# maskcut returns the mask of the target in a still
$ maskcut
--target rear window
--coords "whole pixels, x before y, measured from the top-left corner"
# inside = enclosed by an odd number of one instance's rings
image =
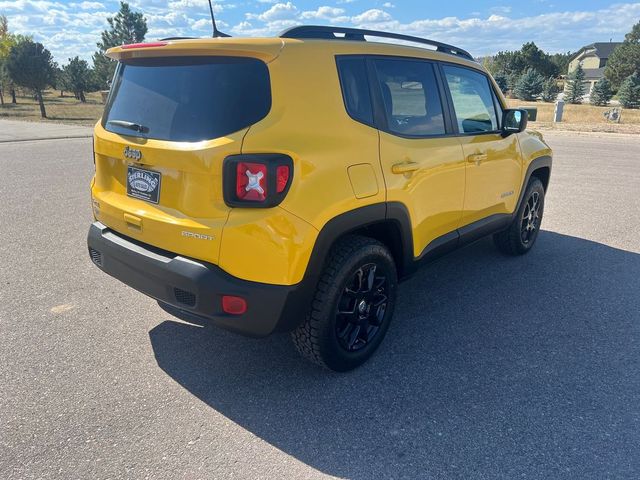
[[[266,64],[258,59],[227,57],[172,57],[166,58],[143,58],[123,61],[119,65],[114,78],[111,94],[103,116],[103,126],[106,130],[120,134],[162,140],[192,142],[212,139],[227,135],[252,125],[266,116],[271,108],[271,96],[269,74]]]

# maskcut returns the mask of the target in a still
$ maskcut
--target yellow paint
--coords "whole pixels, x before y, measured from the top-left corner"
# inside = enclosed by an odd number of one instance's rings
[[[371,164],[363,164],[353,165],[347,168],[349,177],[355,197],[359,199],[375,196],[379,191],[379,189],[374,169]]]

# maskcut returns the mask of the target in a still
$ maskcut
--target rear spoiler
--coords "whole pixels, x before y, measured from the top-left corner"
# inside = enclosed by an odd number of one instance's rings
[[[122,60],[145,57],[188,56],[213,55],[248,57],[258,58],[267,63],[278,57],[285,44],[285,40],[278,38],[199,38],[197,39],[168,39],[163,41],[131,44],[110,48],[105,54],[110,58],[116,60]]]

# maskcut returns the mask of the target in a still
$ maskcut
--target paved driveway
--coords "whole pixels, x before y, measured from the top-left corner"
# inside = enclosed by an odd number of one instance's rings
[[[519,259],[500,256],[486,239],[432,264],[402,285],[394,324],[378,354],[366,366],[346,375],[331,374],[299,360],[285,335],[261,340],[246,339],[203,325],[185,324],[165,314],[155,303],[96,270],[86,256],[85,236],[90,220],[88,185],[93,168],[90,139],[0,143],[0,478],[151,478],[155,479],[236,478],[317,478],[331,476],[361,479],[384,478],[566,478],[570,479],[639,478],[640,466],[640,138],[549,133],[547,137],[557,153],[540,241],[532,253]]]

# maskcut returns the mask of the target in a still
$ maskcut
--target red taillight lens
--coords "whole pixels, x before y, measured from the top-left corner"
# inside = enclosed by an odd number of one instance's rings
[[[229,314],[238,315],[245,313],[247,309],[247,304],[245,299],[241,297],[226,295],[222,296],[222,307],[224,312]]]
[[[236,168],[236,194],[238,199],[242,201],[252,201],[261,202],[265,200],[267,196],[267,185],[268,177],[267,166],[259,163],[239,162]]]
[[[142,42],[144,43],[140,43],[126,44],[121,46],[122,49],[147,48],[156,47],[160,47],[168,45],[168,42],[150,42],[146,43]]]
[[[223,193],[225,203],[231,207],[260,208],[271,208],[281,203],[287,195],[294,177],[293,161],[290,156],[283,154],[240,154],[227,156],[223,163]]]
[[[276,174],[277,178],[276,189],[277,193],[280,193],[284,191],[288,183],[290,174],[290,170],[288,165],[281,165],[277,167]]]

